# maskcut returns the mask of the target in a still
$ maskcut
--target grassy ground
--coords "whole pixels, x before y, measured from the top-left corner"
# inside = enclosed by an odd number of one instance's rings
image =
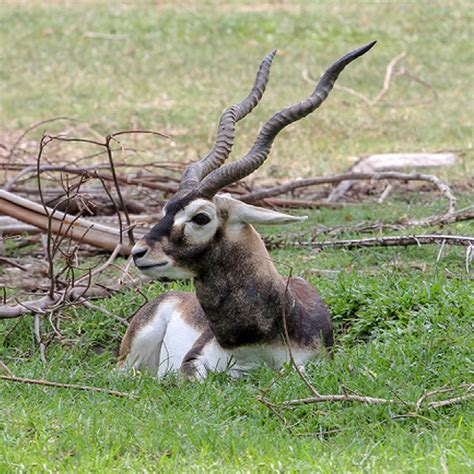
[[[350,156],[374,152],[461,149],[471,146],[472,92],[468,87],[472,69],[469,2],[378,4],[310,1],[286,3],[216,2],[143,3],[140,7],[86,3],[64,6],[55,2],[4,2],[0,7],[0,113],[3,132],[14,136],[31,122],[58,115],[74,116],[103,133],[129,127],[149,127],[174,133],[173,143],[159,143],[158,159],[191,158],[204,153],[221,109],[245,95],[261,56],[274,47],[280,49],[266,97],[255,113],[240,126],[237,156],[249,145],[261,121],[278,108],[303,97],[311,88],[301,77],[305,67],[316,77],[337,56],[376,37],[380,42],[375,50],[344,73],[341,83],[372,97],[378,92],[388,60],[402,51],[409,53],[404,63],[409,71],[430,84],[437,94],[429,105],[390,107],[431,98],[431,89],[397,76],[384,105],[375,108],[336,90],[320,112],[283,133],[261,175],[302,176],[343,170],[350,164]],[[146,375],[125,378],[113,372],[116,350],[125,327],[113,319],[81,307],[64,312],[63,339],[48,346],[48,364],[41,365],[29,318],[0,322],[0,358],[19,376],[106,387],[133,393],[135,400],[113,398],[103,394],[44,388],[0,381],[0,472],[445,472],[460,473],[473,471],[472,406],[465,404],[396,419],[411,409],[349,404],[310,406],[284,412],[285,425],[256,400],[260,389],[269,386],[276,374],[264,369],[255,371],[248,379],[233,383],[220,373],[197,386],[172,377],[159,382]],[[414,401],[427,389],[472,382],[472,329],[474,284],[465,271],[465,253],[462,248],[446,248],[438,260],[438,247],[321,251],[285,249],[272,252],[283,274],[291,267],[317,287],[332,311],[338,335],[334,359],[322,358],[307,375],[321,393],[341,393],[341,384],[361,394]],[[419,216],[439,212],[444,203],[416,193],[394,197],[382,206],[364,205],[343,209],[314,211],[303,229],[379,219],[390,221],[402,215]],[[289,368],[267,396],[275,402],[310,395],[297,376]],[[144,300],[131,290],[99,304],[121,317],[129,317]],[[442,173],[452,179],[465,179],[472,171],[472,157],[464,152],[457,166]],[[192,289],[189,285],[156,283],[143,290],[151,297],[173,288]],[[473,236],[472,223],[455,223],[442,232]],[[472,206],[472,195],[460,195],[460,207]],[[266,230],[283,234],[288,229]]]
[[[3,127],[15,129],[52,116],[66,115],[85,121],[103,133],[130,127],[150,127],[171,132],[178,146],[160,144],[160,152],[168,158],[194,157],[205,152],[221,111],[247,93],[261,58],[274,47],[279,49],[265,98],[255,112],[239,125],[235,156],[239,156],[251,143],[261,122],[277,110],[308,95],[312,87],[301,77],[304,69],[317,78],[332,61],[351,49],[375,39],[380,42],[375,49],[343,73],[339,83],[372,98],[380,90],[388,61],[403,51],[408,54],[402,64],[409,73],[429,84],[431,89],[404,76],[395,77],[385,101],[378,107],[371,107],[353,96],[336,90],[316,115],[285,131],[273,150],[272,159],[261,173],[298,176],[346,170],[351,157],[368,153],[446,149],[464,149],[472,143],[472,88],[467,88],[473,73],[473,49],[471,45],[472,8],[469,1],[418,2],[361,3],[357,2],[256,2],[185,1],[164,3],[141,2],[140,6],[72,2],[66,7],[47,2],[2,3],[0,38],[0,111]],[[465,162],[460,171],[469,172]]]

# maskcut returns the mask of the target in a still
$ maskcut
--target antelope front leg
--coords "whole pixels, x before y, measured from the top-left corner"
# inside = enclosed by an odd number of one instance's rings
[[[229,366],[231,358],[222,348],[217,342],[211,331],[207,330],[201,334],[184,358],[180,368],[180,371],[187,380],[196,381],[203,381],[207,376],[209,372],[225,371]]]

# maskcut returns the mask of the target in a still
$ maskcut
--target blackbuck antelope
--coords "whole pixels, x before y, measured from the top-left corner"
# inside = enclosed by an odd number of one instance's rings
[[[301,366],[334,343],[330,312],[313,287],[302,278],[287,278],[279,275],[254,225],[275,225],[295,223],[305,219],[246,204],[225,194],[217,194],[221,189],[249,175],[261,166],[266,159],[276,136],[283,128],[313,112],[327,97],[340,73],[348,64],[368,51],[375,41],[347,54],[332,65],[324,74],[310,97],[275,114],[263,126],[249,152],[239,161],[223,165],[232,150],[236,123],[252,111],[264,93],[275,51],[267,55],[261,64],[252,90],[243,101],[225,110],[221,116],[215,144],[206,157],[184,169],[178,192],[165,205],[161,219],[132,250],[135,265],[145,274],[155,278],[194,279],[196,293],[168,292],[142,307],[134,317],[121,344],[119,366],[148,369],[160,376],[170,371],[181,371],[188,378],[203,379],[209,371],[229,370],[231,376],[238,376],[249,369],[264,364],[277,369],[290,359],[289,347],[296,363]]]

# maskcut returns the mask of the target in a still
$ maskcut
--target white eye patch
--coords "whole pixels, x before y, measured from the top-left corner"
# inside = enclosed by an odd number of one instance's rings
[[[192,244],[204,243],[212,239],[217,229],[219,222],[218,223],[217,213],[214,204],[204,199],[197,199],[176,214],[174,221],[174,226],[184,226],[184,235],[186,240]],[[209,220],[209,222],[204,223],[206,220],[206,216]],[[196,222],[192,221],[196,216]]]

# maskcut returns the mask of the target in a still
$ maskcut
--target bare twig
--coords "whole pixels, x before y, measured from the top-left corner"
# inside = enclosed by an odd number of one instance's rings
[[[40,173],[47,172],[58,172],[78,175],[89,174],[99,175],[102,179],[109,181],[113,181],[112,175],[105,173],[99,173],[100,170],[110,170],[110,165],[98,164],[84,167],[75,167],[64,165],[42,165],[40,169]],[[147,188],[160,190],[164,192],[175,192],[177,189],[177,184],[169,184],[149,181],[144,177],[136,178],[129,176],[125,176],[117,175],[117,180],[122,184],[130,184],[141,185]],[[18,182],[23,177],[37,170],[36,165],[25,167],[16,175],[3,186],[3,190],[11,190]],[[133,168],[136,165],[126,164],[127,167]],[[154,175],[156,181],[160,176]],[[174,181],[170,177],[167,181]]]
[[[93,304],[86,300],[85,299],[82,303],[83,306],[89,309],[103,313],[110,317],[114,318],[115,319],[121,323],[126,326],[129,326],[129,322],[126,320],[118,316],[102,307]]]
[[[462,389],[467,389],[468,394],[474,390],[474,384],[461,384],[456,387],[443,387],[433,390],[426,392],[417,400],[416,405],[417,410],[421,409],[424,402],[428,399],[443,393],[451,393],[457,390]],[[430,406],[430,404],[427,405]],[[434,402],[437,403],[439,402]],[[442,406],[444,405],[439,405]]]
[[[310,405],[322,403],[338,403],[342,402],[361,403],[375,405],[389,405],[413,407],[416,411],[390,417],[390,419],[413,417],[429,420],[420,413],[424,410],[433,410],[465,402],[474,399],[474,394],[472,391],[474,384],[461,384],[460,386],[447,388],[443,387],[426,393],[415,403],[402,400],[397,396],[398,400],[358,395],[351,391],[351,393],[344,389],[344,394],[334,394],[326,395],[318,394],[312,397],[298,399],[288,400],[278,404],[272,403],[268,400],[259,396],[256,399],[269,409],[274,414],[287,426],[287,421],[278,410],[280,408],[290,408],[302,405]],[[453,392],[460,389],[467,389],[467,393],[454,397],[443,400],[436,401],[432,401],[424,405],[423,403],[426,399],[442,393]]]
[[[389,89],[396,64],[406,57],[406,52],[403,52],[391,59],[386,68],[386,70],[382,88],[375,97],[371,99],[363,94],[360,93],[351,88],[335,84],[334,89],[343,91],[355,96],[364,101],[368,106],[374,106],[381,102]],[[318,82],[316,79],[311,76],[308,70],[303,70],[302,75],[303,79],[313,85]]]
[[[275,409],[275,405],[269,402],[269,401],[262,397],[257,396],[256,399],[258,401],[268,408],[280,421],[284,426],[290,433],[292,432],[292,428],[288,425],[287,420]]]
[[[383,86],[381,90],[371,101],[371,105],[375,105],[381,101],[388,91],[390,86],[391,80],[395,66],[399,61],[403,60],[406,56],[406,52],[403,52],[396,56],[388,63],[384,79]]]
[[[312,247],[317,248],[332,247],[339,248],[343,247],[348,248],[355,248],[381,246],[393,246],[424,245],[438,244],[468,246],[474,245],[474,237],[446,235],[413,235],[409,236],[396,236],[376,237],[364,239],[355,239],[315,242],[311,243]]]
[[[90,278],[102,272],[110,266],[116,258],[119,253],[121,249],[121,244],[117,244],[111,255],[109,257],[106,262],[93,270],[92,271],[90,275],[79,278],[76,282],[76,284],[79,284],[87,278]]]
[[[115,189],[120,202],[121,207],[125,215],[125,218],[127,223],[129,240],[131,245],[134,245],[135,241],[133,233],[133,228],[131,227],[131,223],[129,215],[128,210],[125,204],[117,177],[114,164],[112,150],[110,146],[110,141],[115,139],[113,136],[109,135],[106,138],[105,145],[109,161],[110,168],[112,173],[113,181],[115,185]],[[122,242],[122,228],[120,234],[120,245]],[[119,208],[116,208],[117,215],[120,215]],[[113,201],[113,202],[115,206],[115,201]]]
[[[346,394],[342,394],[340,395],[320,395],[312,397],[305,398],[286,401],[281,403],[280,406],[283,407],[295,406],[297,405],[318,403],[327,402],[353,402],[371,404],[396,404],[400,402],[390,399],[378,398],[369,396],[365,396]]]
[[[13,376],[13,375],[9,368],[0,360],[0,369],[4,370],[9,376]]]
[[[448,209],[447,214],[451,214],[455,212],[456,208],[456,198],[450,187],[435,175],[402,173],[396,172],[358,173],[349,172],[331,176],[302,179],[297,180],[267,189],[252,192],[238,197],[238,199],[247,202],[253,202],[258,201],[293,191],[300,188],[331,183],[338,183],[348,180],[390,180],[413,181],[425,181],[430,182],[435,185],[438,189],[448,200]]]
[[[103,393],[113,396],[127,398],[134,398],[131,394],[114,390],[111,390],[97,387],[82,385],[63,383],[53,382],[45,380],[39,379],[33,379],[20,377],[9,375],[0,375],[0,379],[7,381],[14,382],[47,386],[48,387],[70,389],[85,391],[90,391],[94,392]]]
[[[23,271],[27,271],[28,269],[24,266],[14,261],[13,259],[2,256],[0,256],[0,262],[2,262],[8,265],[10,265]],[[0,232],[2,232],[1,228],[0,227]]]
[[[37,173],[37,185],[41,203],[45,214],[47,218],[47,230],[46,255],[48,263],[48,271],[50,282],[49,297],[53,298],[55,289],[54,268],[53,256],[51,247],[52,243],[52,213],[50,213],[48,208],[45,203],[42,190],[40,175],[39,170]],[[44,149],[51,140],[44,135],[43,135],[40,141],[38,154],[37,157],[37,168],[39,169],[41,163],[41,159]],[[35,320],[35,331],[36,329],[36,318]]]
[[[37,312],[34,316],[34,332],[37,344],[38,344],[40,351],[40,358],[44,366],[47,362],[46,357],[46,347],[42,338],[41,331],[41,323],[40,316]]]
[[[435,409],[443,407],[449,406],[460,403],[470,400],[474,397],[474,393],[468,393],[468,394],[457,397],[450,398],[445,400],[438,401],[434,401],[429,403],[428,406],[429,409]]]

